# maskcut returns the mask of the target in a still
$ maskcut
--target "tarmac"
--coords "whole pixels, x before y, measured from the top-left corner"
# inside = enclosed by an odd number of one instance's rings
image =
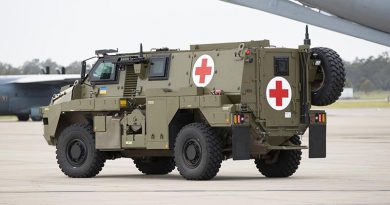
[[[243,161],[224,161],[217,177],[210,181],[188,181],[182,178],[176,170],[169,175],[159,176],[149,176],[141,174],[134,166],[131,159],[120,159],[107,161],[103,170],[96,178],[80,179],[67,178],[59,169],[55,157],[55,147],[47,145],[42,135],[42,122],[27,122],[5,121],[0,122],[0,204],[171,204],[249,204],[390,204],[390,109],[379,109],[371,108],[369,109],[328,109],[327,152],[327,159],[308,159],[307,149],[303,153],[303,159],[297,173],[290,178],[276,179],[266,178],[259,173],[255,167],[253,160]],[[307,135],[303,135],[303,143],[307,144]]]

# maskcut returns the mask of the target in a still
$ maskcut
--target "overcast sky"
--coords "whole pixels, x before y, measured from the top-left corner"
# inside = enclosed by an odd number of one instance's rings
[[[49,58],[65,66],[76,60],[81,60],[93,55],[95,49],[110,48],[119,48],[119,52],[129,52],[138,51],[140,42],[142,42],[145,50],[166,46],[172,48],[189,49],[189,44],[256,40],[269,39],[272,45],[295,48],[303,42],[305,24],[263,12],[214,0],[112,0],[2,0],[0,10],[0,62],[10,63],[15,66],[19,66],[25,61],[35,58],[44,59]],[[357,57],[365,58],[372,55],[376,56],[385,51],[390,51],[390,48],[316,27],[310,25],[310,36],[312,40],[312,46],[323,46],[333,48],[346,60],[350,61]]]

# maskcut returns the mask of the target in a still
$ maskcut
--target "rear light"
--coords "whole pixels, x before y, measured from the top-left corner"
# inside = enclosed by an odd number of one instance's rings
[[[326,114],[324,113],[317,113],[315,116],[315,122],[318,123],[325,123],[326,121]]]
[[[251,54],[251,50],[249,49],[248,48],[245,52],[246,55],[250,55]]]
[[[321,122],[320,120],[321,123],[325,123],[326,119],[325,121],[326,116],[325,118],[326,114],[322,113],[324,114],[320,114],[321,118]]]
[[[244,114],[234,114],[233,116],[233,120],[234,124],[240,124],[244,123],[248,120],[248,116],[247,118]]]

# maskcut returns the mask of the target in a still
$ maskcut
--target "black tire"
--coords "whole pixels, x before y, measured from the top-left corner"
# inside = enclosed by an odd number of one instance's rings
[[[223,157],[222,146],[222,139],[217,136],[211,127],[203,123],[192,123],[183,127],[179,133],[175,142],[174,153],[175,162],[179,172],[183,177],[189,180],[209,180],[216,176],[221,165]]]
[[[173,157],[147,157],[143,158],[135,158],[133,159],[134,163],[139,171],[147,175],[162,175],[167,174],[174,170],[175,168],[175,163]]]
[[[28,121],[30,117],[28,114],[21,114],[23,115],[18,115],[17,117],[19,121]]]
[[[64,129],[60,135],[56,146],[57,162],[60,168],[64,174],[70,177],[75,178],[84,178],[93,177],[97,175],[102,169],[106,160],[105,154],[95,149],[95,137],[92,128],[89,124],[73,124],[68,127]]]
[[[271,159],[273,154],[277,154],[279,155],[276,161],[270,160],[270,161],[262,157],[259,159],[255,159],[256,166],[260,173],[267,177],[288,177],[294,174],[298,168],[301,159],[302,151],[300,150],[282,150],[280,151],[270,151]],[[301,144],[300,140],[298,136],[293,136],[290,140],[293,144],[297,145]]]
[[[336,101],[340,96],[343,90],[345,83],[345,71],[344,66],[342,60],[338,54],[333,50],[328,48],[321,47],[313,48],[312,47],[311,52],[316,55],[315,58],[321,60],[321,65],[317,67],[316,81],[312,83],[311,101],[313,105],[322,106],[330,105]]]

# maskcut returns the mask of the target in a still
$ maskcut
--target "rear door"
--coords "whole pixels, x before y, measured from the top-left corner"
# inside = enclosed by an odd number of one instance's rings
[[[291,49],[276,49],[263,49],[263,54],[260,58],[259,76],[260,82],[260,118],[266,121],[266,127],[285,126],[298,126],[300,113],[299,112],[299,64],[298,51]]]

